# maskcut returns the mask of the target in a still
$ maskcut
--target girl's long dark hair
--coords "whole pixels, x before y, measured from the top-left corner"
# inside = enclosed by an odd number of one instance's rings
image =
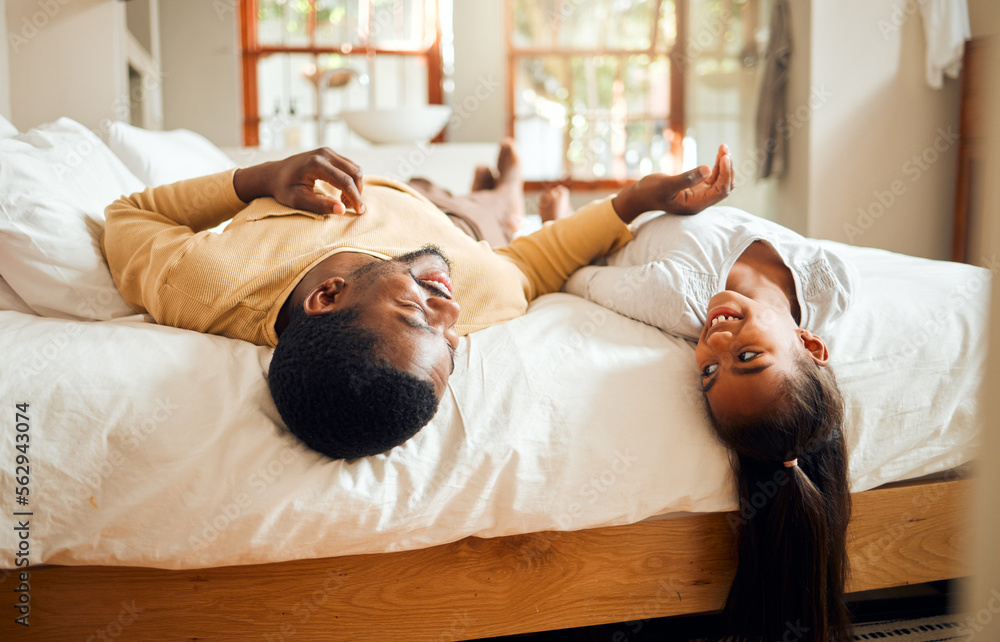
[[[850,513],[846,445],[841,427],[844,413],[843,400],[832,371],[804,358],[799,365],[799,376],[789,378],[783,385],[774,409],[764,416],[721,422],[713,416],[712,422],[718,436],[730,450],[737,485],[740,511],[732,523],[737,530],[738,566],[725,606],[731,641],[742,642],[807,640],[821,642],[849,639],[851,621],[843,601],[847,573],[846,534]],[[798,459],[798,466],[785,467],[782,462]]]

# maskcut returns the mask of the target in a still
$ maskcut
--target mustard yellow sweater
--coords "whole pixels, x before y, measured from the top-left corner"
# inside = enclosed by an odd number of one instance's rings
[[[153,188],[120,199],[106,209],[106,227],[101,241],[112,275],[125,300],[138,312],[148,312],[158,323],[245,340],[260,345],[276,346],[275,320],[281,307],[306,272],[331,254],[342,251],[363,252],[382,259],[396,257],[433,243],[450,259],[455,297],[462,309],[455,330],[463,335],[522,315],[533,298],[559,289],[572,271],[623,245],[632,237],[607,200],[596,202],[574,214],[496,251],[464,234],[430,201],[406,185],[385,178],[366,178],[362,195],[368,211],[363,215],[319,215],[284,207],[269,197],[245,204],[235,194],[232,171]],[[219,234],[208,230],[231,218],[231,223]]]

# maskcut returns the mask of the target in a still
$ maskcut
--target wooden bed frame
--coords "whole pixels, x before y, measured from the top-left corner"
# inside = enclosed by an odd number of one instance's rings
[[[726,514],[714,513],[643,521],[636,524],[571,532],[544,532],[490,539],[473,538],[417,551],[308,560],[263,565],[178,571],[117,567],[31,567],[30,572],[30,631],[14,624],[13,591],[20,581],[16,573],[6,573],[0,581],[8,598],[0,624],[0,639],[21,639],[26,631],[43,640],[84,640],[210,638],[245,639],[458,640],[713,611],[722,607],[734,572],[733,533]],[[964,548],[969,529],[966,519],[971,482],[952,473],[936,480],[898,483],[856,494],[849,534],[851,573],[848,587],[851,592],[967,576]],[[976,136],[966,129],[968,118],[963,118],[963,138]],[[960,149],[959,167],[967,166]]]
[[[472,538],[417,551],[307,560],[251,566],[175,571],[119,567],[32,567],[30,579],[31,633],[47,640],[168,639],[224,638],[231,639],[458,640],[712,611],[722,607],[735,569],[729,514],[713,513],[645,521],[630,525],[569,532],[548,532],[489,539]],[[967,576],[964,560],[970,481],[952,474],[934,481],[898,483],[856,494],[849,536],[850,592]],[[8,607],[0,623],[0,639],[14,639],[21,630]],[[9,596],[17,580],[12,573],[3,583]]]

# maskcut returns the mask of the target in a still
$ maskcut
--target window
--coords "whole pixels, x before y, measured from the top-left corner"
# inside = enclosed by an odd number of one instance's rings
[[[517,141],[526,162],[526,177],[531,180],[616,186],[654,171],[676,173],[683,162],[684,115],[684,61],[672,53],[684,50],[684,0],[507,0],[509,76],[508,131]]]
[[[773,217],[776,210],[776,184],[775,180],[755,181],[762,150],[757,148],[756,119],[772,5],[771,0],[687,0],[687,47],[683,50],[682,63],[685,69],[685,169],[701,164],[712,164],[719,144],[726,143],[731,149],[736,175],[736,188],[725,203],[764,216]],[[796,107],[789,105],[790,114]]]
[[[278,147],[310,147],[318,144],[343,145],[348,135],[346,127],[336,119],[340,110],[420,104],[440,104],[444,102],[441,14],[439,0],[241,0],[244,110],[244,144],[249,146]]]

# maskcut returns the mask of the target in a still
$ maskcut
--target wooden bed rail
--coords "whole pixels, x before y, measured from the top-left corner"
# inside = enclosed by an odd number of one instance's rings
[[[244,639],[457,640],[701,612],[721,608],[733,574],[731,514],[702,514],[573,532],[547,532],[490,539],[471,538],[423,550],[248,566],[179,571],[118,567],[33,567],[30,584],[30,631],[14,624],[13,607],[3,608],[0,639],[84,640],[213,638]],[[892,486],[856,494],[849,540],[852,569],[851,592],[968,575],[963,558],[970,481],[954,479]],[[11,574],[2,584],[10,602],[13,587]]]

